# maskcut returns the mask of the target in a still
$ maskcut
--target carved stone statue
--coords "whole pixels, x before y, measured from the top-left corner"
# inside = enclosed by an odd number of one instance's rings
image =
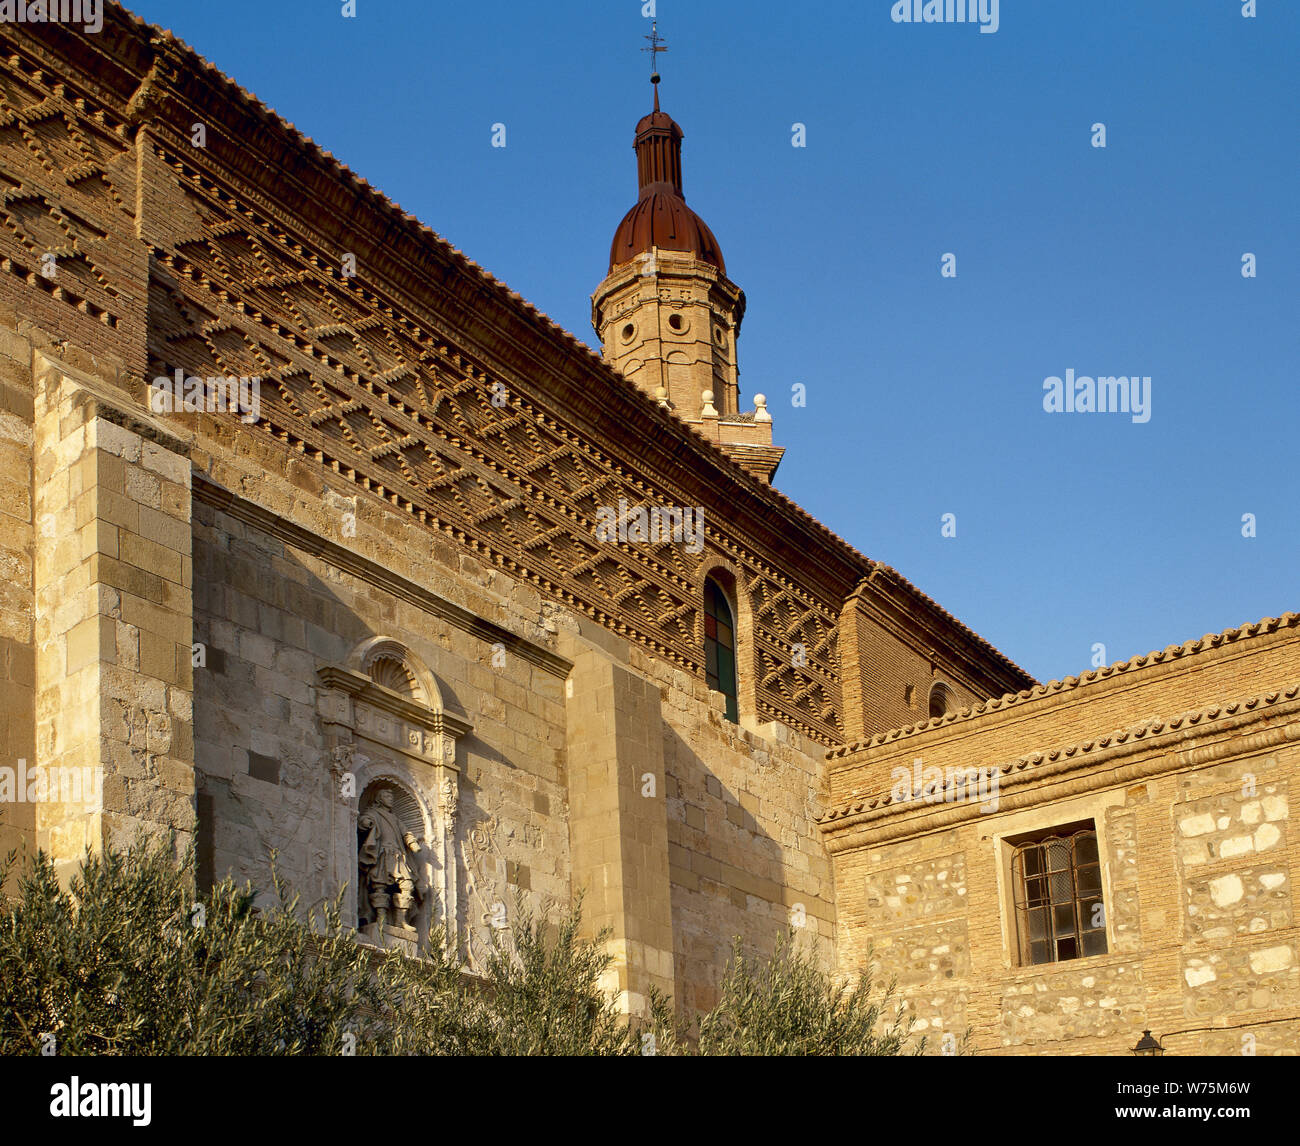
[[[409,917],[418,902],[425,898],[428,890],[421,866],[412,860],[422,848],[415,836],[403,826],[393,808],[393,795],[391,789],[379,789],[373,803],[358,819],[358,859],[363,893],[369,905],[371,919],[380,931],[386,925],[412,930],[414,926]]]

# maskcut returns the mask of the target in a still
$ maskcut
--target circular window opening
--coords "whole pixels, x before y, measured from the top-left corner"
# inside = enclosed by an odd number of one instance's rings
[[[715,342],[720,346],[725,345],[725,336],[723,330],[720,328],[715,328],[714,335]]]
[[[679,314],[672,314],[668,320],[668,324],[673,331],[679,332],[683,330],[684,326],[683,317]]]
[[[621,335],[624,341],[630,341],[633,337],[635,333],[635,327],[633,323],[628,323],[622,328]]]

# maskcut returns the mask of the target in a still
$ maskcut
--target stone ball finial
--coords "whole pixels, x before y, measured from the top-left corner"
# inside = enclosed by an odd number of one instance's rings
[[[659,405],[665,408],[671,408],[671,402],[669,401],[667,388],[661,384],[655,388],[654,397]]]
[[[702,403],[701,417],[718,417],[718,410],[713,406],[714,398],[714,392],[710,389],[706,389],[701,393]]]
[[[767,411],[767,400],[764,394],[758,393],[754,397],[755,405],[755,422],[772,422],[771,414]]]

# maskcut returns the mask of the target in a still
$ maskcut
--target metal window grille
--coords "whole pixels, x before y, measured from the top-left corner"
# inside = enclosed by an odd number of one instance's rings
[[[1012,868],[1020,963],[1027,966],[1107,953],[1106,931],[1097,837],[1095,830],[1087,829],[1063,835],[1053,836],[1018,845],[1012,857]]]

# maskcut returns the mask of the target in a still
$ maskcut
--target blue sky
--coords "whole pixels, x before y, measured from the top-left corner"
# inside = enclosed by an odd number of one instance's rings
[[[1001,0],[996,34],[965,25],[892,23],[892,0],[828,0],[813,6],[757,0],[658,0],[663,106],[684,127],[684,194],[713,230],[749,303],[739,345],[743,400],[767,393],[777,441],[788,448],[775,484],[867,555],[890,564],[1043,681],[1089,669],[1096,642],[1113,661],[1299,607],[1300,512],[1294,455],[1300,372],[1297,72],[1300,2],[1259,0],[1256,18],[1242,18],[1242,0]],[[605,273],[612,230],[637,196],[632,127],[650,107],[643,0],[458,4],[357,0],[357,18],[342,17],[342,0],[136,0],[133,11],[172,30],[291,122],[590,345],[590,294]],[[1137,425],[1125,413],[1045,413],[1043,380],[1075,373],[1151,377],[1151,420]],[[1258,257],[1258,278],[1242,278],[1243,253]],[[946,252],[956,254],[957,278],[939,275]],[[1092,147],[1092,124],[1106,124],[1106,149]],[[490,146],[496,122],[506,124],[506,148]],[[793,384],[807,386],[807,406],[791,406]],[[807,147],[791,146],[793,124],[805,124]],[[955,514],[957,537],[940,536],[946,513]],[[1242,537],[1245,513],[1255,514],[1257,537]]]

